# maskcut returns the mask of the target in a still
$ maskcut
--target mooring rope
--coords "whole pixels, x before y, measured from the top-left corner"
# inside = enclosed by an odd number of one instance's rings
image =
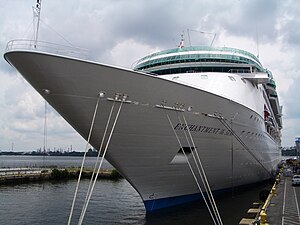
[[[81,225],[83,221],[88,205],[92,194],[98,177],[101,167],[107,151],[111,138],[115,128],[115,126],[119,117],[122,106],[125,101],[126,101],[127,95],[123,95],[118,111],[116,116],[112,127],[106,144],[101,160],[95,177],[91,190],[88,197],[87,202],[85,206],[79,221],[78,225]]]
[[[175,130],[172,122],[166,110],[164,110],[170,125],[172,129],[179,144],[182,151],[183,152],[188,164],[190,170],[198,187],[199,190],[206,205],[210,215],[215,225],[216,223],[215,218],[212,212],[204,194],[200,185],[199,184],[198,180],[189,161],[187,156],[184,150],[180,140]]]
[[[207,177],[202,163],[196,148],[194,140],[189,129],[187,129],[190,139],[192,143],[192,146],[195,151],[195,154],[197,158],[197,161],[196,159],[192,150],[192,148],[191,151],[192,155],[199,173],[201,179],[208,197],[214,212],[219,224],[223,224],[220,214],[214,199]],[[182,112],[182,116],[184,120],[186,127],[188,127],[187,121],[183,113]],[[185,130],[183,130],[184,132],[184,134],[190,147],[191,148],[191,146],[186,134]],[[179,116],[178,117],[178,118],[181,124],[181,120]],[[199,167],[198,165],[199,162]],[[199,168],[200,165],[200,170]],[[201,168],[201,173],[200,171]]]
[[[87,151],[91,136],[95,120],[95,119],[97,112],[98,107],[100,98],[100,96],[98,96],[98,97],[95,108],[93,115],[93,116],[89,132],[87,141],[83,158],[81,165],[81,166],[78,179],[77,182],[75,191],[73,199],[72,204],[68,221],[68,225],[70,225],[74,209],[76,199],[80,182],[83,169],[83,168],[85,161]]]
[[[96,172],[98,164],[102,149],[106,135],[111,118],[114,109],[115,103],[115,101],[114,100],[109,114],[109,116],[106,125],[105,129],[101,142],[100,146],[98,150],[97,158],[94,166],[93,171],[89,184],[86,196],[79,220],[82,220],[82,217],[84,209],[86,206],[89,194],[90,194],[91,189],[95,174],[96,174]]]

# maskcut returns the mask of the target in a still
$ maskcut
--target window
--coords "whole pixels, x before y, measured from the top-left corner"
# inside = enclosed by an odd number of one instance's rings
[[[232,76],[228,76],[231,81],[236,81],[234,77]]]

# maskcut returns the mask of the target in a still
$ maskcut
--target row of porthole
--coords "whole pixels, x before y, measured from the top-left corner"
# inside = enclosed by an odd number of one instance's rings
[[[243,133],[244,134],[246,134],[244,137],[249,138],[247,137],[251,138],[253,137],[256,138],[254,137],[261,138],[263,137],[263,134],[259,133],[255,133],[253,132],[251,133],[250,131],[246,132],[247,131],[242,131],[240,135],[240,137],[243,137]]]
[[[208,79],[208,75],[206,74],[201,74],[201,79]],[[236,81],[236,79],[232,76],[228,76],[228,78],[232,81]],[[240,78],[243,82],[244,83],[246,84],[247,83],[245,79],[244,78]],[[173,80],[180,77],[177,76],[172,78],[174,79]],[[258,88],[256,84],[255,86],[257,88]],[[262,90],[260,87],[259,89],[262,91]]]
[[[251,163],[245,162],[247,163],[240,163],[240,165],[248,166],[253,165],[258,165],[257,161],[256,163]]]
[[[208,79],[208,75],[204,74],[205,75],[201,75],[201,79]],[[259,86],[253,83],[252,84],[252,85],[261,91],[264,91],[259,87],[257,87]],[[228,78],[232,81],[236,81],[236,79],[232,76],[228,76]],[[244,84],[247,84],[246,79],[244,78],[240,78]]]
[[[232,81],[236,81],[236,79],[232,76],[228,76],[228,78]],[[244,82],[243,83],[247,84],[246,83],[246,80],[243,78],[240,79]]]
[[[252,177],[258,175],[266,173],[262,171],[263,172],[254,173],[256,174],[250,173],[238,176],[234,176],[235,180],[237,178],[243,178]],[[231,177],[232,176],[228,177],[231,178]]]
[[[205,75],[201,75],[201,79],[208,79],[208,75],[204,74]],[[232,81],[236,81],[236,79],[232,76],[228,76],[228,78]],[[245,79],[246,78],[240,78],[245,85],[247,83]]]
[[[236,79],[232,76],[228,76],[228,78],[232,81],[236,81]],[[253,83],[251,84],[258,89],[260,89],[262,92],[262,89],[257,87],[259,86]],[[241,78],[241,80],[244,81],[242,82],[246,84],[247,83],[245,78]]]
[[[228,78],[232,81],[236,81],[236,79],[232,76],[228,76]],[[245,85],[247,83],[245,79],[246,78],[240,78]]]
[[[204,74],[202,76],[201,74],[201,79],[208,79],[208,75]],[[232,81],[236,81],[236,79],[232,76],[228,76],[228,78]],[[241,78],[241,79],[246,85],[246,82],[244,78]]]
[[[263,119],[252,115],[251,114],[250,119],[254,119],[252,120],[259,122],[257,123],[263,124],[264,123]]]
[[[205,75],[201,75],[201,79],[208,79],[208,75],[204,74]],[[232,81],[236,81],[236,79],[232,76],[228,76],[228,78]],[[246,82],[244,78],[241,78],[241,79],[246,85]]]

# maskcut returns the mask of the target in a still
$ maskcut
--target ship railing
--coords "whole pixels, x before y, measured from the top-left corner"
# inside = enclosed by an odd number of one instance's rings
[[[83,59],[88,59],[88,53],[89,53],[87,49],[79,48],[74,46],[70,46],[52,43],[48,42],[31,40],[21,39],[15,39],[17,40],[12,40],[8,42],[6,48],[6,52],[20,50],[24,50],[38,52],[48,53],[65,56],[78,58]]]
[[[25,174],[40,174],[42,170],[43,169],[37,168],[1,168],[0,171],[0,177],[7,176],[11,176]]]
[[[250,69],[248,68],[246,69],[232,69],[228,70],[228,73],[251,73]]]

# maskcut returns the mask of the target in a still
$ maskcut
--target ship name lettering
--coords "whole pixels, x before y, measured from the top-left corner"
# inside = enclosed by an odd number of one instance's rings
[[[192,132],[209,133],[215,134],[218,135],[222,135],[231,136],[232,134],[232,132],[226,129],[217,128],[213,127],[201,126],[203,125],[189,124],[177,123],[174,127],[173,129],[176,130],[183,130],[187,131],[188,130]]]

